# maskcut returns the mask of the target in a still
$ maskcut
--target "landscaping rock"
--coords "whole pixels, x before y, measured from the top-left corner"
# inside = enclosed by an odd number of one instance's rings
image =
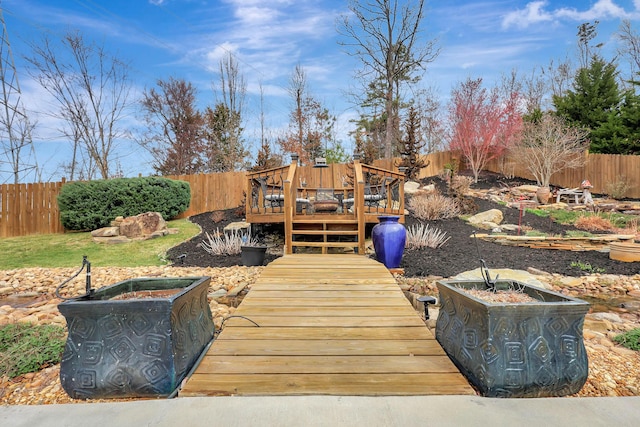
[[[99,243],[114,244],[127,243],[133,240],[145,240],[160,237],[177,232],[175,229],[168,229],[165,222],[160,213],[156,212],[148,212],[139,215],[125,218],[120,216],[111,222],[111,226],[91,231],[91,235],[94,242]]]
[[[240,232],[244,234],[248,234],[250,232],[251,224],[245,221],[239,221],[237,222],[232,222],[225,226],[223,230],[226,233]]]
[[[121,236],[125,236],[131,239],[142,238],[148,237],[159,231],[167,229],[166,223],[161,214],[157,212],[147,212],[136,216],[124,218],[119,228],[119,233]]]
[[[536,185],[521,185],[515,188],[518,192],[527,193],[534,195],[537,191],[539,187]]]
[[[502,212],[498,209],[492,209],[487,211],[479,213],[468,218],[467,221],[471,224],[478,227],[488,229],[494,228],[503,221],[503,216]],[[488,222],[494,225],[492,228],[491,225],[487,226]]]
[[[404,185],[404,193],[407,194],[413,194],[417,192],[420,188],[420,184],[416,182],[412,181],[407,181]]]
[[[91,235],[93,237],[110,237],[119,236],[119,227],[117,226],[112,226],[110,227],[106,227],[91,231]]]

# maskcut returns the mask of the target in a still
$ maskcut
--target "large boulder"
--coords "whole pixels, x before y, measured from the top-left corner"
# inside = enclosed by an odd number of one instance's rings
[[[498,209],[492,209],[487,211],[481,212],[471,217],[467,220],[470,224],[476,226],[480,228],[488,229],[492,229],[503,221],[503,216],[502,212]]]
[[[101,243],[126,243],[135,240],[143,240],[150,239],[176,233],[177,229],[168,229],[165,221],[160,213],[156,212],[149,212],[126,218],[118,217],[111,222],[111,226],[98,229],[90,232],[94,242]]]
[[[164,232],[167,228],[166,223],[161,214],[157,212],[148,212],[138,215],[124,218],[119,227],[119,233],[121,236],[125,236],[131,239],[140,238],[144,238],[164,233],[165,234],[169,234]]]

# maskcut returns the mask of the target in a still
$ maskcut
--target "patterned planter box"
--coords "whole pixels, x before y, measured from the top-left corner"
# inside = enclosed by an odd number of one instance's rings
[[[176,389],[189,372],[214,335],[214,327],[207,297],[210,277],[189,277],[185,278],[141,278],[128,280],[97,290],[90,298],[84,297],[63,302],[57,307],[67,320],[68,336],[61,363],[60,377],[62,386],[69,396],[80,399],[91,398],[167,396]],[[129,293],[128,299],[118,299]]]
[[[437,282],[441,302],[441,306],[436,325],[436,337],[450,358],[467,378],[485,397],[534,397],[563,396],[578,392],[586,381],[588,373],[588,361],[584,346],[582,330],[585,316],[590,306],[587,302],[515,281],[499,280],[496,284],[497,289],[518,289],[534,298],[538,302],[520,303],[489,303],[466,294],[464,289],[487,289],[483,281],[452,280]]]

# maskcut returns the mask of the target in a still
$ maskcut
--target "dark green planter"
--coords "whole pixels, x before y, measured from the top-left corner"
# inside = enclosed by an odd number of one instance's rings
[[[90,299],[86,297],[63,302],[57,307],[67,320],[68,336],[61,363],[60,378],[63,389],[73,398],[83,399],[88,398],[137,397],[168,396],[180,385],[214,335],[214,326],[207,296],[210,281],[210,277],[189,277],[185,278],[141,278],[128,280],[97,290]],[[159,291],[173,291],[178,291],[168,296],[155,296],[151,298],[116,300],[111,299],[130,292]]]
[[[539,302],[515,304],[503,303],[489,303],[466,294],[463,289],[487,289],[484,281],[452,280],[437,282],[441,304],[436,326],[436,338],[454,363],[483,396],[494,397],[538,397],[561,396],[577,393],[585,383],[588,375],[588,360],[583,341],[583,330],[584,316],[590,308],[587,302],[515,281],[501,280],[496,283],[497,289],[521,289]]]
[[[262,266],[264,262],[267,248],[267,246],[241,246],[241,261],[244,266]]]

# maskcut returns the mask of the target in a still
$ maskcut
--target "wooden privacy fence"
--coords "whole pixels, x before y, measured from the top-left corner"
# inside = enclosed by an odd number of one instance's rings
[[[640,155],[623,155],[591,154],[585,152],[586,164],[582,167],[574,169],[569,169],[555,173],[551,177],[551,185],[566,188],[577,188],[583,180],[588,179],[593,186],[592,193],[599,194],[607,194],[607,186],[623,180],[631,187],[624,195],[630,198],[640,198]],[[507,158],[490,161],[485,169],[493,172],[520,177],[525,179],[536,180],[527,169],[526,165]]]
[[[183,218],[205,212],[232,208],[240,206],[244,200],[244,195],[246,174],[243,170],[242,172],[234,172],[190,175],[177,175],[167,176],[167,178],[184,181],[190,183],[191,195],[190,207],[177,218]]]
[[[64,182],[57,182],[26,184],[0,184],[0,237],[9,237],[39,234],[59,233],[65,231],[61,224],[57,201],[57,196]]]
[[[0,184],[0,238],[37,234],[64,233],[56,200],[63,182],[24,184]],[[586,167],[554,174],[551,181],[553,185],[570,188],[577,187],[583,179],[589,179],[594,186],[593,193],[605,193],[607,183],[616,182],[623,175],[631,186],[626,197],[640,198],[640,156],[588,154]],[[221,173],[172,176],[167,177],[189,182],[191,189],[191,203],[189,209],[179,217],[185,217],[209,211],[238,207],[243,203],[246,179],[245,172]],[[299,168],[299,175],[311,187],[325,186],[339,188],[342,184],[343,177],[353,173],[347,164],[332,164],[323,169],[304,166]],[[455,156],[448,152],[440,152],[423,156],[430,164],[419,173],[421,178],[437,175]],[[486,169],[494,172],[511,174],[529,179],[534,179],[524,166],[518,163],[507,161],[492,161]],[[380,168],[395,171],[399,159],[390,159],[376,160],[373,165]]]

